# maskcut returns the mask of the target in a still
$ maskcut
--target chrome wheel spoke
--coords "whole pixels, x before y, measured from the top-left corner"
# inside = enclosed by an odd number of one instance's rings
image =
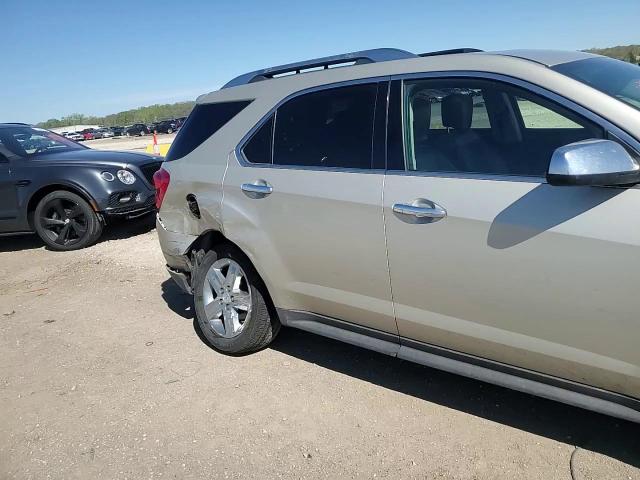
[[[212,267],[207,274],[207,279],[212,289],[213,289],[217,296],[221,296],[223,294],[225,278],[219,270]]]
[[[224,326],[226,336],[230,337],[234,335],[239,332],[240,326],[239,317],[238,312],[233,309],[231,305],[227,304],[222,307],[223,308]]]
[[[218,298],[214,299],[204,306],[205,314],[209,320],[221,318],[220,317],[223,311],[221,302]]]
[[[238,289],[239,283],[241,279],[240,269],[238,265],[234,262],[229,264],[227,272],[225,279],[225,286],[229,289],[233,291]]]
[[[238,291],[233,293],[233,300],[232,304],[235,309],[241,311],[248,311],[250,307],[250,294],[247,292]]]
[[[220,258],[213,263],[207,272],[205,277],[202,294],[203,309],[207,324],[217,335],[227,338],[233,338],[240,334],[251,316],[251,304],[252,300],[250,286],[242,267],[236,262],[228,258]],[[245,291],[245,287],[250,290]]]

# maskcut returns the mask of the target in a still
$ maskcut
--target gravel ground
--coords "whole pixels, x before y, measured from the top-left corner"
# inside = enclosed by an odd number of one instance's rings
[[[34,236],[0,238],[0,478],[136,479],[141,478],[374,478],[469,479],[640,479],[640,439],[639,426],[430,369],[287,328],[270,348],[249,356],[231,357],[215,352],[202,341],[194,324],[191,300],[168,280],[151,219],[111,227],[99,245],[78,252],[58,253],[46,250]]]

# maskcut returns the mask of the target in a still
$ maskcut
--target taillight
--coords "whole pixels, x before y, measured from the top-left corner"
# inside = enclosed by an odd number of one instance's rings
[[[161,168],[153,174],[153,178],[154,186],[156,190],[155,204],[157,209],[160,209],[165,195],[169,185],[170,180],[170,176],[169,172]]]

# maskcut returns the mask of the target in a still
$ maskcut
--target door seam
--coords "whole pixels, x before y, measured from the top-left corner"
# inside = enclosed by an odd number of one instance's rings
[[[385,191],[386,179],[387,176],[385,172],[382,181],[381,204],[381,209],[383,224],[383,231],[385,247],[385,251],[387,271],[391,299],[392,309],[392,313],[396,327],[397,334],[400,335],[397,318],[396,311],[393,289],[391,278],[390,268],[389,253],[387,233],[387,229],[384,198]]]

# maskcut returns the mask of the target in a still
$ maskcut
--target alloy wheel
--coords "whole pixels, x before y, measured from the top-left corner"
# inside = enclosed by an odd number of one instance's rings
[[[69,200],[57,198],[52,200],[46,204],[42,210],[39,220],[46,235],[55,243],[59,245],[69,246],[79,242],[87,235],[88,228],[88,224],[86,216],[82,208],[77,204]]]
[[[213,330],[219,335],[226,338],[232,338],[240,334],[251,314],[251,289],[245,273],[237,262],[228,258],[222,258],[213,263],[207,273],[204,281],[203,296],[204,310],[207,321]]]

